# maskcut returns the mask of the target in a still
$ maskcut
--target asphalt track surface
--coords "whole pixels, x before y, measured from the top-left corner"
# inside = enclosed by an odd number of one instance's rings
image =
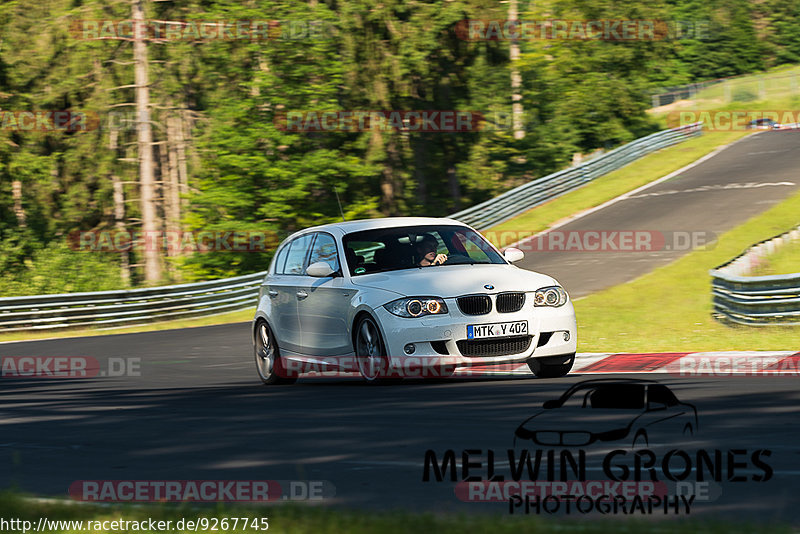
[[[518,266],[552,275],[566,288],[572,297],[580,297],[633,279],[674,260],[687,252],[687,242],[706,243],[711,246],[718,235],[738,225],[784,199],[800,187],[796,152],[800,149],[800,136],[793,131],[763,131],[740,140],[713,157],[669,180],[660,183],[605,208],[582,217],[553,231],[558,240],[551,240],[546,233],[540,240],[521,244],[527,255]],[[598,239],[583,241],[586,231],[605,231],[608,238],[612,232],[634,231],[650,241],[651,247],[642,246],[640,250],[625,251],[613,249],[620,241],[604,246]],[[584,243],[601,248],[595,251],[583,250]],[[570,245],[570,233],[579,239]]]
[[[505,452],[514,445],[514,431],[523,421],[541,409],[543,401],[559,397],[570,384],[599,376],[574,374],[562,379],[494,378],[407,381],[396,386],[371,386],[349,378],[303,379],[294,386],[263,387],[256,379],[248,323],[190,329],[0,344],[0,356],[75,356],[95,358],[100,368],[95,378],[0,378],[0,487],[16,487],[39,495],[65,497],[72,482],[82,480],[278,480],[326,481],[335,488],[335,496],[321,502],[343,508],[508,514],[508,503],[464,502],[456,497],[453,482],[422,482],[425,451],[434,450],[440,459],[448,449],[460,456],[463,450],[495,451],[498,473],[509,475]],[[800,433],[797,428],[800,399],[796,376],[689,378],[667,375],[622,375],[626,378],[651,378],[669,386],[680,400],[695,405],[701,426],[693,436],[667,432],[647,445],[661,458],[669,449],[719,451],[724,462],[732,450],[736,460],[747,464],[732,469],[747,480],[730,483],[725,463],[721,481],[710,486],[711,499],[695,502],[690,515],[759,522],[784,521],[800,524],[797,491],[800,469]],[[580,219],[583,228],[713,229],[717,231],[763,209],[787,195],[795,186],[768,187],[668,194],[623,201],[609,208],[609,220]],[[688,174],[652,189],[684,190],[703,184],[794,181],[798,162],[789,155],[800,137],[768,132],[739,143]],[[630,436],[608,445],[587,447],[587,480],[604,480],[600,461],[609,448],[627,451],[624,458],[633,461]],[[770,480],[759,482],[751,478],[765,473],[748,458],[759,449],[769,449]],[[541,269],[580,285],[581,264],[557,273],[556,264]],[[107,376],[113,358],[137,366],[124,376]],[[667,261],[661,254],[639,261],[636,270]],[[617,269],[613,253],[596,257]],[[648,198],[654,206],[639,205]],[[707,209],[722,202],[723,209]]]

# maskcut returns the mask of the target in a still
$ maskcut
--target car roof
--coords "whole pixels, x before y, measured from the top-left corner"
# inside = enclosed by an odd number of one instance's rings
[[[595,386],[604,385],[653,385],[660,384],[659,382],[652,380],[628,378],[606,378],[604,379],[596,379],[584,381],[574,384],[563,393],[562,397],[566,396],[577,390]]]
[[[387,218],[366,219],[334,223],[326,224],[308,228],[297,232],[291,236],[292,238],[298,235],[311,232],[321,231],[336,232],[339,236],[366,230],[412,226],[441,225],[445,224],[452,225],[467,226],[462,222],[450,218],[422,217],[385,217]]]
[[[602,379],[593,379],[580,382],[573,385],[573,387],[586,384],[606,384],[610,383],[629,384],[637,383],[640,384],[656,384],[660,383],[651,379],[623,378],[604,378]]]

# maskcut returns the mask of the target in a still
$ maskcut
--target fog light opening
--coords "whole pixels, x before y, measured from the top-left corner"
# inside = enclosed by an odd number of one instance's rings
[[[569,341],[570,337],[570,335],[569,331],[564,331],[563,336],[564,342]]]
[[[414,344],[413,343],[409,343],[404,346],[404,352],[409,355],[414,353],[416,349]]]

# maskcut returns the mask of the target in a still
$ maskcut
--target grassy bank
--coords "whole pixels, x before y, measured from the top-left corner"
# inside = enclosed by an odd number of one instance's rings
[[[758,106],[765,103],[769,104],[780,103],[797,95],[800,90],[800,66],[783,66],[760,73],[736,77],[710,86],[700,91],[690,100],[681,101],[652,110],[658,114],[666,112],[672,109],[681,109],[686,108],[706,110],[725,108],[730,105],[741,107],[752,104]],[[765,109],[755,107],[750,109]]]
[[[696,250],[670,264],[632,281],[577,300],[575,304],[579,328],[579,351],[626,352],[736,350],[800,350],[800,327],[733,327],[722,325],[711,318],[711,295],[709,270],[736,256],[752,244],[785,231],[797,225],[800,208],[800,192],[721,236],[709,250]],[[787,255],[796,254],[795,250],[786,252]]]
[[[792,243],[784,246],[773,254],[766,257],[761,265],[760,265],[750,274],[754,276],[771,275],[778,275],[796,273],[800,272],[800,242],[796,241]]]

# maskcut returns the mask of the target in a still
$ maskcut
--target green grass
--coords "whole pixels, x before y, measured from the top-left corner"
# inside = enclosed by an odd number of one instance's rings
[[[800,66],[784,66],[761,73],[738,77],[709,87],[699,92],[692,101],[695,109],[715,109],[728,104],[735,103],[739,106],[748,106],[752,102],[777,101],[797,94],[800,89]],[[742,100],[749,94],[756,96],[752,101]]]
[[[0,496],[0,517],[27,520],[36,525],[39,519],[85,521],[141,520],[172,521],[172,529],[160,531],[174,533],[194,531],[186,529],[178,530],[174,527],[180,519],[195,520],[203,517],[220,519],[237,517],[268,518],[268,533],[376,533],[389,534],[431,532],[450,534],[469,532],[489,532],[498,534],[631,533],[654,531],[660,534],[706,533],[711,534],[724,534],[791,533],[789,525],[732,523],[684,518],[676,521],[659,521],[656,525],[650,517],[605,517],[601,520],[558,519],[546,516],[524,515],[511,516],[505,513],[506,505],[473,504],[481,507],[494,506],[497,514],[471,515],[426,514],[402,512],[368,512],[335,510],[319,507],[279,505],[257,506],[227,506],[221,505],[197,507],[164,505],[121,506],[98,506],[50,501],[46,502],[26,500],[17,495],[8,493]],[[121,530],[71,529],[54,528],[46,532],[61,533],[93,532],[98,533],[125,532]],[[232,520],[226,532],[218,525],[218,532],[257,533],[265,530],[231,528]],[[140,530],[131,529],[126,531],[149,533],[158,531],[146,529]],[[198,532],[211,532],[201,528]]]
[[[696,351],[725,350],[800,350],[800,327],[733,327],[722,325],[711,318],[711,295],[709,270],[735,257],[752,244],[782,233],[797,226],[800,209],[800,192],[788,199],[721,236],[708,250],[698,249],[675,261],[635,280],[591,295],[575,301],[578,329],[579,351],[613,352]]]
[[[713,111],[717,110],[750,112],[761,111],[791,112],[790,116],[780,112],[777,121],[787,122],[796,122],[800,105],[800,66],[793,66],[774,69],[763,73],[740,77],[714,85],[697,93],[693,99],[680,101],[650,110],[651,116],[664,127],[673,127],[681,124],[679,120],[694,120],[691,116],[681,119],[678,113],[683,110],[690,111]],[[749,118],[737,123],[736,127],[740,129],[745,128]],[[711,120],[708,116],[697,116],[702,120]],[[706,128],[710,125],[704,124]]]
[[[108,329],[82,328],[35,331],[25,331],[5,333],[0,333],[0,342],[10,341],[31,340],[59,337],[79,337],[164,330],[196,327],[240,322],[251,321],[255,312],[255,308],[231,312],[213,316],[193,318],[151,323],[128,327]]]
[[[768,275],[776,275],[800,273],[800,242],[796,241],[789,244],[785,245],[773,254],[769,255],[764,259],[763,263],[754,269],[751,275],[755,276]]]
[[[658,151],[597,179],[584,187],[568,193],[487,230],[483,233],[492,243],[501,248],[519,240],[542,231],[563,219],[596,206],[666,175],[687,165],[711,152],[720,146],[734,141],[752,132],[733,131],[735,132],[709,132],[676,145]]]

